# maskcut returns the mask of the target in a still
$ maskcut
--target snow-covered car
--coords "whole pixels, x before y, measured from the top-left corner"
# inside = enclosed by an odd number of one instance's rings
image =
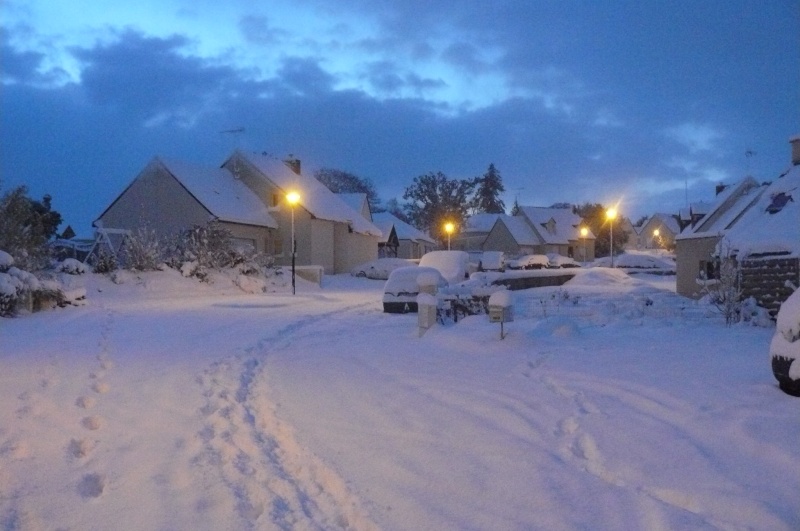
[[[351,270],[351,275],[358,277],[365,277],[370,279],[387,280],[391,272],[398,268],[405,267],[415,266],[415,264],[409,260],[398,258],[378,258],[378,259],[359,265]]]
[[[479,270],[484,271],[504,271],[506,266],[504,253],[500,251],[484,251],[480,259]]]
[[[800,345],[800,290],[796,290],[781,306],[776,318],[776,330],[770,345],[770,354],[773,373],[779,384],[780,389],[790,395],[800,397]]]
[[[384,286],[383,307],[385,313],[402,313],[417,312],[417,297],[420,292],[420,284],[434,286],[438,289],[449,285],[437,268],[421,266],[411,266],[393,270]]]
[[[439,271],[448,283],[452,284],[464,281],[468,278],[469,260],[469,254],[463,251],[432,251],[422,256],[419,263],[420,267],[433,267]]]
[[[525,255],[517,259],[508,261],[506,265],[510,269],[542,269],[548,267],[550,263],[549,259],[546,255],[538,254],[532,254],[528,255]]]
[[[577,268],[581,266],[573,258],[554,253],[552,253],[547,255],[549,262],[548,268]]]

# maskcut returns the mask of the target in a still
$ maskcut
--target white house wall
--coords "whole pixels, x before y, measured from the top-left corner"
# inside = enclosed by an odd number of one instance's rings
[[[334,273],[346,273],[357,266],[376,259],[378,255],[378,237],[351,232],[345,224],[339,223],[334,227],[334,239],[336,244],[334,251]]]
[[[161,236],[170,236],[195,225],[204,225],[212,218],[211,214],[167,171],[160,164],[151,163],[140,173],[134,181],[102,215],[99,219],[105,228],[116,228],[134,230],[143,226]]]
[[[676,241],[676,290],[678,294],[692,298],[700,298],[702,288],[697,282],[700,270],[700,261],[709,261],[720,238],[714,237],[685,239]]]

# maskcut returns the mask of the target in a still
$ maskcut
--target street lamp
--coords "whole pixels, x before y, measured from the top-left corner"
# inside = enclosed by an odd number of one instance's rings
[[[655,229],[653,232],[654,242],[656,246],[660,248],[659,235],[660,237],[660,231],[659,229]]]
[[[295,235],[294,212],[295,205],[299,203],[300,199],[299,193],[295,191],[291,191],[286,194],[286,200],[291,208],[291,255],[292,277],[292,290],[293,296],[296,292],[295,276],[296,254],[296,242]]]
[[[609,221],[610,239],[610,247],[611,267],[614,268],[613,231],[613,222],[617,215],[616,209],[612,207],[606,211],[606,216]]]
[[[453,232],[455,227],[453,223],[451,222],[447,222],[444,227],[446,234],[447,232],[448,240],[448,251],[452,250],[451,249],[451,235]]]
[[[588,229],[585,227],[581,227],[580,230],[580,234],[582,242],[583,252],[583,262],[585,265],[586,261],[586,240],[588,233]]]

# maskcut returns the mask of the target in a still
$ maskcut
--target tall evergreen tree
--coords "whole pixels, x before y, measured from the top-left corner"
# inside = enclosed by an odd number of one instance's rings
[[[500,198],[500,194],[505,191],[500,173],[496,168],[492,162],[483,176],[478,178],[477,183],[477,189],[475,193],[474,205],[476,213],[505,213],[505,204]]]
[[[447,236],[444,230],[444,224],[449,221],[453,223],[458,227],[463,227],[472,199],[472,194],[477,183],[476,179],[461,180],[457,179],[450,179],[441,172],[431,173],[414,178],[413,184],[405,189],[403,198],[409,201],[404,207],[408,217],[412,224],[424,231],[428,231],[443,242],[447,240]]]

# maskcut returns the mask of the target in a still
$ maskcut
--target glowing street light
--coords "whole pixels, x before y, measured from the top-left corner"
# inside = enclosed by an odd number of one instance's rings
[[[653,232],[654,241],[659,248],[660,246],[659,239],[660,235],[660,231],[657,227]]]
[[[445,232],[447,233],[448,239],[448,251],[451,250],[451,235],[453,232],[455,228],[454,224],[451,222],[447,222],[444,226]]]
[[[580,234],[582,242],[583,252],[583,262],[585,265],[586,261],[586,239],[588,235],[588,228],[584,227],[580,227]]]
[[[617,210],[613,207],[606,210],[606,216],[609,221],[610,239],[610,247],[611,267],[614,268],[613,231],[613,222],[617,215]]]
[[[294,222],[294,212],[295,206],[300,202],[300,194],[295,191],[291,191],[286,194],[286,200],[291,208],[291,250],[292,282],[292,290],[293,296],[296,292],[295,275],[296,253],[295,225]]]

